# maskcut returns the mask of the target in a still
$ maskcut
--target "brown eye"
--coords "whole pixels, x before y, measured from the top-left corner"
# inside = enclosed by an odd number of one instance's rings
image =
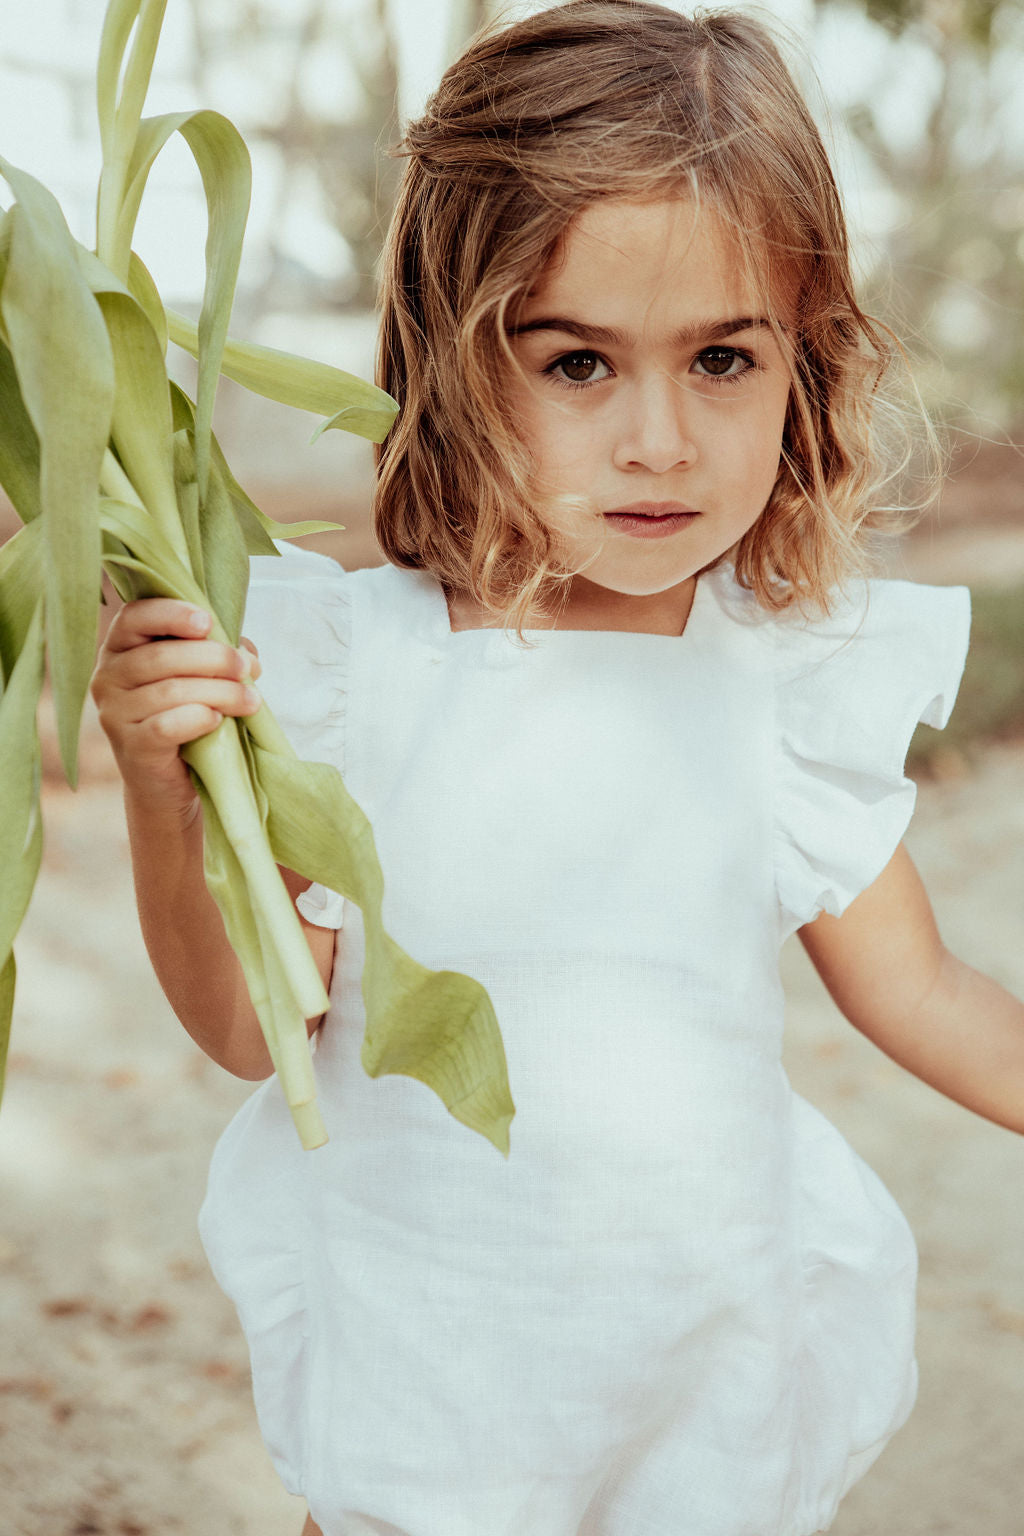
[[[578,351],[561,357],[551,366],[550,371],[561,377],[566,383],[581,385],[595,382],[595,370],[605,366],[597,355],[591,351]],[[598,379],[605,376],[597,374]]]
[[[717,376],[728,373],[738,354],[728,349],[708,349],[699,356],[702,366],[707,373]]]
[[[747,354],[730,347],[715,347],[706,349],[699,354],[695,361],[699,366],[698,372],[700,376],[723,380],[737,379],[755,365],[753,359]]]

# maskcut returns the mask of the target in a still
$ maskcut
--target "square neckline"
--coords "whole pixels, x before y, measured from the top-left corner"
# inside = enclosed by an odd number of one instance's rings
[[[589,637],[598,642],[629,640],[662,641],[679,646],[691,638],[695,626],[702,627],[707,611],[711,605],[711,577],[719,570],[718,566],[697,575],[692,602],[683,632],[677,636],[649,631],[565,628],[523,629],[522,634],[544,641],[553,636]],[[513,628],[490,625],[453,630],[446,596],[440,581],[431,573],[424,571],[419,573],[428,577],[436,627],[440,640],[459,641],[464,636],[483,635],[491,644],[506,636],[510,643],[514,642],[516,632]]]

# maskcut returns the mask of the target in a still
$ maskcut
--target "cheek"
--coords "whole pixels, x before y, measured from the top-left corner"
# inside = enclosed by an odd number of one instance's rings
[[[754,410],[737,412],[727,423],[721,415],[713,432],[703,443],[705,464],[711,469],[721,490],[741,518],[757,515],[764,509],[777,479],[782,448],[784,409],[769,411],[760,406]]]
[[[594,468],[600,432],[593,421],[582,414],[549,406],[543,412],[533,415],[529,422],[529,444],[538,468],[550,479],[557,481],[569,475],[577,482],[584,471]]]
[[[782,451],[788,400],[788,389],[761,402],[757,410],[751,413],[742,431],[742,446],[738,450],[746,456],[748,464],[763,466],[774,474]]]

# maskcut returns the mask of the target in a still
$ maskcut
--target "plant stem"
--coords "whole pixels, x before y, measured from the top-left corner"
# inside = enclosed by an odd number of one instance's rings
[[[100,479],[100,486],[104,493],[112,499],[146,510],[145,506],[128,477],[109,448],[106,448],[104,455]]]
[[[100,488],[108,498],[136,507],[145,512],[187,572],[192,573],[192,564],[187,542],[175,504],[173,514],[169,507],[162,518],[155,516],[139,495],[131,481],[110,448],[105,451],[100,478]],[[218,632],[214,637],[229,643],[223,631],[218,627]]]
[[[323,1013],[329,1002],[295,910],[270,849],[255,800],[234,722],[226,719],[214,731],[183,748],[182,755],[198,773],[213,802],[244,876],[252,904],[272,943],[292,995],[304,1019]]]

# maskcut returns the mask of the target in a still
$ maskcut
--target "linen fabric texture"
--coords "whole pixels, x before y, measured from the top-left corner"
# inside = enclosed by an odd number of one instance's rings
[[[429,573],[389,566],[346,572],[329,559],[283,544],[281,560],[256,559],[244,631],[259,646],[265,695],[300,754],[336,765],[371,822],[385,879],[384,926],[424,966],[466,972],[488,988],[502,1031],[516,1112],[507,1160],[411,1077],[369,1078],[361,1065],[363,929],[359,907],[316,885],[298,899],[309,921],[339,929],[329,1008],[314,1059],[328,1145],[303,1152],[274,1077],[257,1088],[224,1132],[214,1154],[199,1229],[217,1280],[236,1305],[249,1345],[259,1426],[279,1474],[329,1536],[796,1536],[828,1529],[843,1495],[908,1417],[914,1401],[915,1241],[881,1180],[816,1109],[792,1091],[781,1064],[780,943],[823,910],[838,916],[890,860],[912,815],[916,791],[902,769],[915,723],[946,724],[963,669],[969,625],[968,590],[873,579],[837,595],[830,618],[767,614],[725,563],[701,576],[683,636],[563,630],[530,632],[531,651],[499,628],[452,633],[443,591]]]

